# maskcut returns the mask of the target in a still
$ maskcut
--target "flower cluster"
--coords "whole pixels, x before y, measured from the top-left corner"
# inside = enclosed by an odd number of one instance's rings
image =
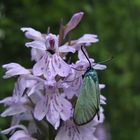
[[[82,76],[86,71],[89,66],[89,63],[86,58],[81,49],[81,46],[84,46],[84,50],[87,55],[86,47],[91,45],[93,43],[98,42],[97,36],[93,34],[85,34],[81,37],[75,40],[70,40],[66,41],[69,33],[72,30],[78,25],[84,13],[80,12],[73,15],[69,22],[64,26],[62,23],[60,27],[59,35],[52,34],[49,30],[45,35],[41,33],[32,28],[27,27],[21,28],[27,38],[32,39],[32,41],[25,43],[25,47],[31,47],[31,59],[35,62],[32,68],[27,69],[16,63],[11,63],[3,65],[3,68],[7,70],[3,78],[9,78],[15,76],[17,77],[17,81],[14,88],[13,93],[10,97],[0,100],[0,104],[4,104],[6,106],[6,110],[1,114],[1,118],[2,117],[12,116],[11,127],[0,132],[2,133],[11,135],[10,136],[9,140],[55,140],[97,140],[95,134],[96,126],[104,120],[103,108],[100,106],[99,116],[100,114],[100,121],[96,115],[93,120],[86,124],[81,126],[76,125],[73,121],[74,100],[78,98],[82,81]],[[90,58],[89,59],[94,69],[101,70],[105,69],[107,67],[104,65],[98,64],[94,62],[94,59]],[[69,53],[74,54],[74,53],[78,54],[78,59],[74,64],[67,57]],[[105,104],[105,97],[100,94],[100,104]],[[99,84],[100,89],[104,88],[104,84]]]

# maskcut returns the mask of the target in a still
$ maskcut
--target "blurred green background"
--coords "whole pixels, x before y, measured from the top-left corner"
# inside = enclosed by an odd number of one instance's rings
[[[88,48],[91,57],[93,57],[98,62],[114,56],[114,59],[108,64],[108,69],[99,73],[100,81],[106,84],[106,89],[102,92],[107,98],[107,104],[105,107],[105,125],[111,136],[111,140],[140,140],[140,69],[140,50],[138,45],[140,45],[138,38],[140,35],[140,0],[70,0],[72,1],[62,0],[58,1],[54,0],[0,0],[0,65],[11,62],[16,62],[28,68],[32,66],[29,50],[24,45],[25,41],[27,41],[20,29],[22,27],[32,27],[42,32],[47,32],[47,27],[50,26],[52,33],[58,33],[60,20],[63,19],[66,24],[74,12],[84,11],[85,15],[80,24],[71,34],[72,38],[77,38],[81,36],[85,33],[93,33],[99,35],[100,42]],[[0,67],[0,99],[4,98],[12,93],[13,86],[15,79],[2,80],[2,76],[4,72]],[[6,128],[8,120],[0,118],[0,128]],[[4,109],[0,106],[0,112]]]

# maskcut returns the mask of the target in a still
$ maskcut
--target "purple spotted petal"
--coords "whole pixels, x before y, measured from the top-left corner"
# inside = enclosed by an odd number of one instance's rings
[[[34,111],[34,117],[38,120],[42,120],[45,116],[47,112],[47,103],[45,99],[43,99],[39,101],[36,105]]]
[[[59,127],[60,123],[60,118],[65,121],[69,119],[71,116],[71,112],[72,106],[70,102],[66,100],[63,96],[59,95],[56,92],[54,95],[50,95],[49,98],[50,100],[48,101],[50,101],[48,105],[48,113],[46,115],[47,120],[53,125],[56,130]]]
[[[70,67],[59,55],[55,54],[51,56],[46,58],[45,61],[45,66],[44,73],[43,73],[45,78],[49,81],[49,80],[52,81],[53,81],[56,75],[58,75],[64,77],[68,76],[70,72],[71,68]],[[38,69],[40,69],[39,67]]]
[[[44,71],[46,67],[45,65],[46,65],[45,61],[46,57],[45,56],[43,57],[38,61],[37,62],[33,67],[33,75],[38,76],[40,76],[44,74]]]
[[[47,80],[47,82],[51,82],[54,81],[55,76],[58,74],[58,71],[56,71],[56,67],[58,66],[53,65],[54,54],[52,57],[48,57],[46,60],[46,66],[44,72],[44,76]],[[59,63],[59,62],[58,61],[58,63]]]
[[[69,75],[70,71],[71,70],[69,65],[59,56],[55,54],[53,57],[52,64],[57,74],[63,77],[65,77]]]
[[[53,104],[51,101],[48,114],[47,113],[46,118],[54,127],[56,129],[59,127],[60,123],[60,116],[58,112],[57,112],[53,106]]]
[[[32,62],[34,59],[36,62],[40,60],[40,59],[47,53],[43,50],[32,48],[31,51],[31,58]]]
[[[68,99],[72,99],[74,95],[75,96],[78,96],[79,94],[82,81],[82,76],[78,77],[80,78],[74,78],[71,80],[69,79],[64,79],[64,82],[66,80],[67,81],[67,85],[69,85],[63,88],[64,89],[64,93],[65,95]]]

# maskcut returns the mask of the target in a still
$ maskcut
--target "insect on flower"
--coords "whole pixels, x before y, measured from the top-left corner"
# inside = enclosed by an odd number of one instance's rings
[[[80,89],[80,93],[75,106],[74,113],[74,121],[77,125],[81,125],[85,124],[91,120],[92,119],[93,119],[96,114],[98,114],[99,109],[99,104],[100,106],[99,100],[100,94],[98,78],[97,74],[94,68],[92,67],[90,62],[88,58],[82,48],[81,46],[81,49],[83,52],[85,56],[89,62],[90,65],[86,71],[83,77],[83,82]],[[98,115],[98,119],[99,119],[99,115]]]
[[[73,119],[74,117],[74,122],[78,125],[82,125],[88,123],[90,121],[97,115],[99,121],[100,118],[99,113],[98,114],[100,107],[100,94],[99,83],[98,76],[96,71],[92,66],[90,61],[88,57],[84,51],[82,45],[81,49],[82,51],[89,63],[89,66],[83,76],[83,82],[80,89],[80,93],[76,103],[75,105],[74,114]],[[102,62],[102,63],[105,62],[109,61],[113,58],[110,59]]]

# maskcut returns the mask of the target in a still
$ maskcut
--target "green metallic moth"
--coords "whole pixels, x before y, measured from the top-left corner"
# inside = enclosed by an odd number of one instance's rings
[[[83,78],[83,82],[80,89],[80,94],[77,100],[74,111],[74,122],[78,125],[82,125],[87,123],[92,120],[95,116],[97,114],[99,120],[99,115],[98,115],[100,103],[100,95],[99,84],[98,77],[97,73],[94,68],[89,68],[85,73]]]
[[[80,93],[75,105],[74,113],[73,118],[74,118],[74,122],[78,125],[82,125],[87,123],[89,122],[97,115],[99,120],[99,113],[98,115],[100,104],[100,93],[98,77],[96,70],[92,67],[90,62],[88,58],[82,48],[81,46],[81,49],[89,62],[90,65],[83,76],[83,82],[80,89]]]

